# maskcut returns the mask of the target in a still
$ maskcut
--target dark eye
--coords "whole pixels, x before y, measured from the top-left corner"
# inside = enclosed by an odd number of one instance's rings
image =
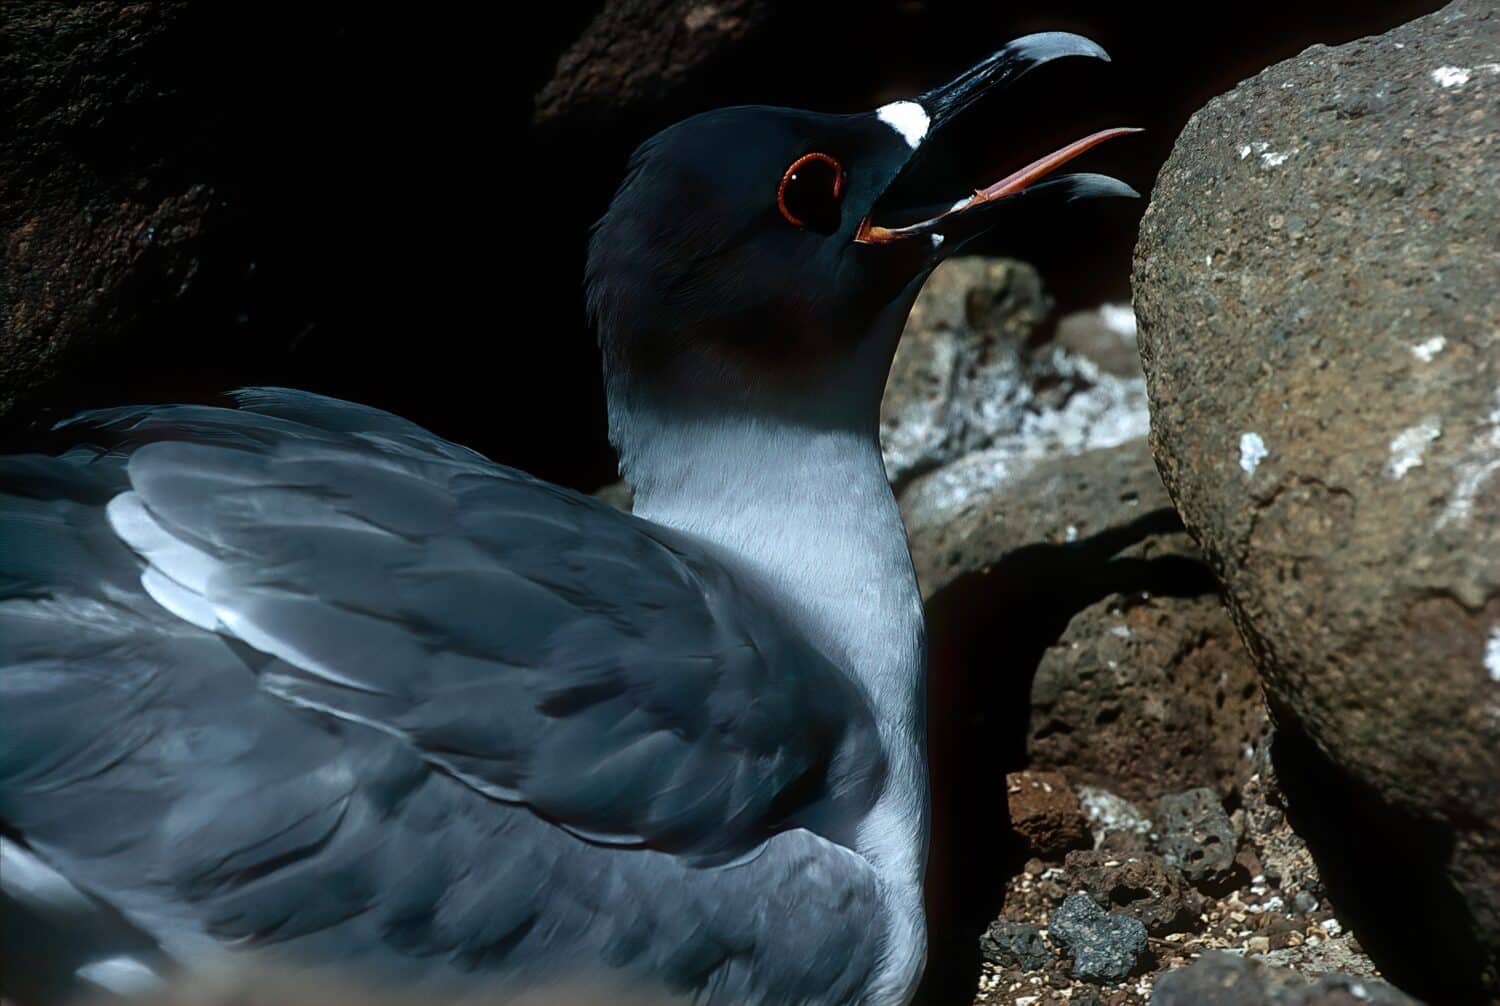
[[[783,217],[795,226],[826,234],[836,232],[840,223],[840,204],[844,177],[842,167],[836,159],[824,153],[811,153],[798,158],[784,173],[777,191],[777,206]]]

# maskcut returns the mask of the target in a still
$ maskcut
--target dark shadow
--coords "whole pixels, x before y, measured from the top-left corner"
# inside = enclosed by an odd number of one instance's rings
[[[1449,828],[1405,814],[1382,801],[1375,792],[1335,765],[1307,735],[1294,727],[1277,727],[1271,753],[1277,780],[1286,798],[1289,823],[1309,846],[1338,917],[1349,926],[1386,979],[1426,1001],[1451,1006],[1479,1006],[1492,1002],[1479,985],[1485,954],[1473,936],[1474,928],[1466,905],[1445,874],[1455,840]],[[1291,723],[1290,716],[1277,716],[1278,723]]]
[[[1030,688],[1039,660],[1080,610],[1112,594],[1194,596],[1218,590],[1212,574],[1202,562],[1174,556],[1153,559],[1117,558],[1120,551],[1148,537],[1183,529],[1174,510],[1164,508],[1089,538],[1064,545],[1037,544],[1020,549],[986,572],[963,576],[929,601],[929,740],[933,822],[928,878],[929,958],[919,1003],[960,1003],[972,997],[979,966],[977,938],[1002,907],[1005,882],[1024,864],[1024,850],[1009,826],[1003,776],[1025,767]]]

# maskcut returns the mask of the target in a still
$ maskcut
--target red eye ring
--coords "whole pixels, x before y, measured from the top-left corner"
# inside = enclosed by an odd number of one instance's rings
[[[841,163],[832,156],[819,152],[812,152],[798,158],[785,170],[777,190],[777,207],[784,218],[793,225],[804,229],[808,225],[788,209],[785,199],[787,186],[800,168],[812,161],[823,162],[832,168],[835,174],[833,195],[836,200],[841,197],[844,185],[844,174]]]

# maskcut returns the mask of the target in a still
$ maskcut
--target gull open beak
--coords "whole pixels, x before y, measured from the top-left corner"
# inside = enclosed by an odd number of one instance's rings
[[[1117,127],[1093,133],[1035,161],[960,201],[939,214],[906,226],[889,228],[874,224],[868,216],[861,223],[854,239],[857,243],[878,244],[894,242],[925,234],[946,234],[961,216],[966,225],[973,221],[968,215],[983,205],[1028,191],[1043,178],[1069,161],[1108,139],[1142,131],[1131,127]],[[1052,183],[1065,183],[1071,187],[1070,197],[1105,195],[1138,197],[1138,193],[1128,185],[1103,175],[1079,174],[1056,179]]]
[[[912,222],[887,226],[875,222],[876,209],[862,218],[854,237],[856,244],[889,244],[925,235],[938,244],[946,237],[968,238],[988,228],[993,216],[984,210],[1010,198],[1041,189],[1062,189],[1067,199],[1101,196],[1139,197],[1136,191],[1121,181],[1099,174],[1074,174],[1046,179],[1053,171],[1106,140],[1141,131],[1134,128],[1123,127],[1097,131],[1037,160],[954,203],[901,212],[899,217]],[[911,110],[918,120],[926,118],[925,128],[907,133],[914,158],[924,143],[986,94],[1045,63],[1066,56],[1084,56],[1109,61],[1105,51],[1090,40],[1070,33],[1048,32],[1014,40],[954,80],[920,96],[914,103],[921,111]]]

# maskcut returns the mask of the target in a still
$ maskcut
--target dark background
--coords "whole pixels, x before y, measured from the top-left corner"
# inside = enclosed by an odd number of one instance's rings
[[[587,490],[612,479],[594,341],[583,316],[580,280],[587,229],[606,206],[633,146],[679,117],[723,104],[757,102],[842,111],[866,109],[948,78],[1012,36],[1063,28],[1091,36],[1113,53],[1112,65],[1072,59],[1046,67],[968,120],[953,152],[998,174],[1093,128],[1126,123],[1149,131],[1094,151],[1080,167],[1114,173],[1146,193],[1179,128],[1195,108],[1259,69],[1317,42],[1337,42],[1388,28],[1437,6],[1430,0],[1197,5],[1189,11],[1127,3],[977,4],[906,0],[811,4],[762,0],[589,2],[470,6],[333,3],[286,8],[196,2],[49,4],[12,0],[0,14],[0,104],[16,114],[0,138],[0,224],[7,238],[0,266],[0,361],[41,361],[6,374],[12,396],[0,425],[4,447],[26,446],[49,422],[79,407],[164,398],[200,398],[243,383],[288,383],[393,409],[503,461]],[[1112,202],[1019,215],[978,250],[1022,256],[1038,265],[1062,308],[1128,298],[1129,255],[1143,203]],[[953,178],[957,191],[987,178]]]

